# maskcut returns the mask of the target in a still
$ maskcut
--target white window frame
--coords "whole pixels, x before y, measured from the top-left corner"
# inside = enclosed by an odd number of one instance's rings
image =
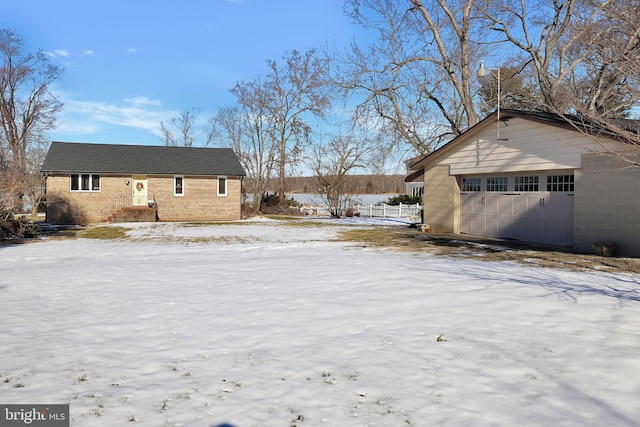
[[[482,187],[481,188],[482,181],[480,177],[462,177],[461,188],[461,192],[480,192]]]
[[[184,197],[185,193],[185,179],[183,175],[175,175],[174,178],[174,186],[173,184],[174,190],[174,196],[179,197]],[[182,191],[181,193],[177,193],[177,179],[181,179],[181,187]]]
[[[575,179],[574,174],[566,173],[557,173],[559,174],[547,175],[547,192],[556,192],[573,193],[575,186]]]
[[[486,178],[486,192],[507,192],[509,188],[509,180],[507,176],[491,176]]]
[[[217,195],[220,197],[226,197],[228,194],[228,180],[227,176],[218,176],[217,179]],[[224,180],[224,193],[220,192],[221,179]]]
[[[540,181],[539,176],[535,175],[525,175],[521,176],[514,176],[514,191],[519,192],[540,192]]]
[[[71,192],[101,192],[101,174],[79,174],[70,174],[70,188],[69,186]],[[83,188],[83,178],[86,177],[88,181],[88,188]],[[94,188],[94,179],[96,176],[98,179],[98,186]],[[77,187],[77,189],[74,189],[73,186],[74,180]]]

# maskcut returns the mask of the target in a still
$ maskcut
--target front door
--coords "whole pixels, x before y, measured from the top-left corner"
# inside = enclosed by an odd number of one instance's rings
[[[147,205],[148,199],[147,176],[133,176],[133,185],[132,192],[133,190],[132,199],[132,204],[135,206],[142,206]]]

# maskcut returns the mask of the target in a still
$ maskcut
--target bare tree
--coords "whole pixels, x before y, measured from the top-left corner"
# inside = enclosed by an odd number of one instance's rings
[[[580,72],[570,84],[565,86],[572,92],[570,107],[581,114],[587,113],[611,119],[627,118],[632,108],[638,105],[640,98],[640,65],[637,58],[640,53],[640,0],[584,0],[585,5],[570,30],[578,35],[576,47],[583,59]],[[566,97],[566,90],[561,94]]]
[[[22,38],[13,31],[0,28],[0,55],[2,55],[2,66],[0,70],[0,165],[3,177],[0,190],[5,196],[10,195],[8,202],[12,205],[19,203],[22,195],[30,192],[28,176],[29,172],[29,150],[43,140],[45,132],[55,127],[58,113],[62,107],[62,103],[50,92],[51,85],[61,78],[63,69],[50,63],[42,51],[34,53],[25,53]]]
[[[299,161],[304,146],[309,143],[312,129],[308,121],[312,118],[323,118],[331,104],[330,99],[327,94],[328,87],[324,73],[328,60],[319,56],[313,48],[303,54],[297,51],[286,54],[283,58],[284,64],[280,65],[275,61],[267,60],[269,71],[264,80],[265,87],[268,92],[268,108],[270,116],[271,137],[278,147],[278,173],[279,187],[278,194],[280,203],[284,206],[286,198],[285,178],[289,168],[294,168]]]
[[[546,111],[547,109],[541,96],[536,76],[531,73],[531,67],[524,68],[511,65],[518,62],[515,60],[498,67],[500,70],[500,104],[502,108],[526,110],[531,111]],[[484,79],[480,79],[482,85],[478,93],[480,99],[479,106],[479,111],[485,115],[487,115],[496,110],[498,102],[497,78],[488,78]]]
[[[425,84],[416,64],[404,67],[403,72],[396,70],[390,70],[381,57],[375,53],[377,46],[363,47],[354,44],[341,62],[344,68],[335,67],[334,81],[344,90],[344,99],[350,104],[356,97],[360,98],[354,112],[354,119],[362,127],[385,135],[390,142],[388,146],[390,151],[405,143],[420,153],[425,154],[431,151],[440,142],[451,137],[452,133],[448,126],[439,124],[433,106],[428,100],[428,94],[423,89]],[[348,75],[348,80],[339,80]]]
[[[332,136],[327,143],[313,145],[309,165],[313,172],[322,201],[329,211],[331,216],[338,218],[344,214],[350,202],[349,195],[354,193],[356,189],[355,183],[350,178],[349,174],[360,168],[367,168],[371,161],[372,147],[367,141],[357,140],[355,135],[351,132],[345,135],[340,134]]]
[[[461,133],[479,120],[474,101],[475,76],[477,60],[484,48],[477,40],[488,30],[482,24],[484,17],[476,13],[473,0],[346,0],[346,10],[353,19],[366,28],[377,30],[378,36],[374,44],[366,48],[354,44],[343,62],[348,65],[340,73],[349,77],[340,83],[350,97],[358,93],[364,99],[356,111],[367,120],[377,115],[396,136],[395,142],[405,141],[422,155],[432,151],[439,144]]]
[[[588,111],[603,113],[629,108],[629,101],[638,95],[628,93],[627,76],[624,70],[610,66],[621,58],[611,58],[605,51],[617,51],[616,56],[624,50],[632,62],[637,54],[637,30],[630,21],[624,22],[630,15],[638,15],[639,0],[542,0],[534,4],[519,0],[493,0],[483,9],[486,19],[491,22],[492,29],[504,36],[502,40],[522,53],[520,68],[531,67],[537,78],[544,109],[552,111],[569,112],[575,107],[570,100],[583,99],[577,104],[583,104]],[[602,53],[610,58],[604,59]]]
[[[27,199],[31,207],[31,213],[34,217],[38,212],[38,208],[45,195],[45,178],[39,171],[48,150],[48,145],[44,140],[31,145],[28,150],[27,155],[27,167],[25,176],[26,190],[22,197]]]
[[[221,108],[211,122],[219,129],[223,144],[229,146],[234,149],[250,179],[253,189],[253,207],[256,212],[260,210],[262,201],[275,167],[278,148],[272,138],[272,117],[269,110],[269,102],[270,92],[259,78],[252,82],[240,82],[230,91],[236,96],[237,106]]]
[[[170,119],[169,123],[175,130],[174,132],[166,126],[164,122],[160,122],[160,126],[162,135],[161,140],[168,146],[181,146],[186,147],[201,146],[206,147],[210,144],[214,137],[214,132],[210,127],[204,126],[198,126],[197,122],[202,109],[193,107],[191,110],[182,112],[178,115]]]
[[[637,122],[628,119],[640,100],[640,66],[637,58],[640,53],[640,0],[542,0],[536,4],[515,0],[495,0],[484,10],[494,29],[504,35],[504,40],[522,53],[522,67],[531,67],[536,75],[542,101],[542,108],[565,117],[577,130],[591,136],[599,143],[599,136],[621,140],[637,146],[639,142]],[[638,166],[638,158],[609,150],[603,146],[603,153]]]
[[[622,141],[635,150],[611,150],[608,146],[602,145],[603,154],[614,158],[631,167],[640,167],[640,160],[637,154],[640,147],[640,124],[637,112],[633,115],[634,109],[640,106],[640,13],[640,2],[636,0],[584,0],[589,9],[588,19],[582,18],[576,31],[581,35],[578,45],[583,58],[580,75],[575,78],[574,84],[563,86],[559,92],[565,101],[566,108],[562,109],[557,108],[552,110],[563,116],[579,131],[593,137],[596,143],[600,143],[599,137],[606,137]]]

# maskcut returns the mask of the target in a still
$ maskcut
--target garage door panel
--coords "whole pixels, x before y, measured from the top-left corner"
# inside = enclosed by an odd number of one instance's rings
[[[517,216],[521,216],[526,215],[526,214],[529,210],[529,206],[527,198],[522,198],[514,197],[512,202],[513,208],[513,215]]]
[[[492,217],[487,217],[485,222],[486,228],[485,235],[489,237],[499,237],[500,224],[500,220],[499,218],[495,216],[490,216]]]
[[[535,242],[539,242],[544,234],[545,230],[545,221],[536,219],[529,219],[524,220],[520,227],[518,227],[518,239],[524,241]]]
[[[472,213],[472,211],[473,197],[465,194],[461,195],[460,205],[461,213],[462,215],[466,215]]]
[[[485,198],[485,214],[490,215],[497,215],[500,211],[502,204],[500,199],[498,195],[486,195]]]
[[[464,233],[509,239],[514,239],[531,242],[564,246],[570,246],[573,242],[573,195],[561,193],[508,194],[474,193],[474,195],[461,195],[461,206],[461,232]]]
[[[483,197],[472,197],[471,212],[474,214],[484,214],[485,212],[485,198]]]
[[[495,223],[495,228],[493,236],[504,239],[514,239],[514,222],[511,218],[505,217],[497,217]]]
[[[472,216],[470,233],[476,235],[485,235],[486,225],[486,217],[483,215],[476,215]]]

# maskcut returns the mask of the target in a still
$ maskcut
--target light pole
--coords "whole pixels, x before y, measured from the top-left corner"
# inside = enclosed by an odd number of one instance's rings
[[[480,67],[477,71],[477,77],[483,81],[486,77],[488,73],[489,73],[497,78],[497,140],[500,140],[500,111],[501,89],[501,83],[500,68],[486,68],[484,62],[485,61],[481,61]]]

